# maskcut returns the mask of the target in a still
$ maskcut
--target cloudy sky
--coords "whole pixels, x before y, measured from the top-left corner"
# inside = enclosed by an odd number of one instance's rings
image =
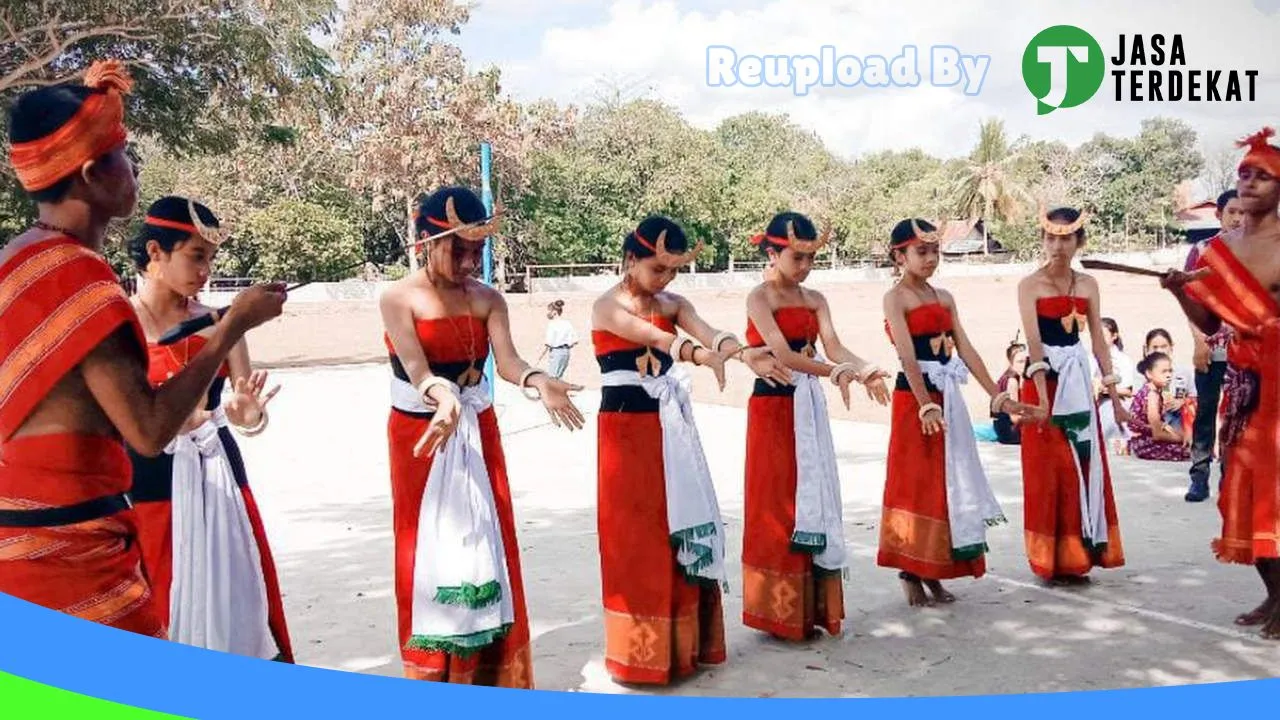
[[[851,157],[869,151],[917,147],[943,157],[965,154],[974,143],[980,118],[1002,116],[1010,133],[1080,144],[1098,131],[1127,136],[1136,133],[1143,118],[1160,114],[1182,118],[1196,128],[1206,150],[1216,150],[1266,124],[1280,124],[1280,0],[1131,0],[1124,3],[1078,0],[970,3],[924,0],[859,2],[854,0],[476,0],[477,6],[459,41],[473,65],[496,65],[503,70],[504,88],[518,99],[550,98],[563,102],[588,103],[606,88],[620,88],[626,96],[655,96],[676,105],[690,122],[705,128],[728,116],[750,110],[783,112],[820,135],[833,151]],[[1253,103],[1115,102],[1114,80],[1109,73],[1097,95],[1085,105],[1040,116],[1021,76],[1021,56],[1028,42],[1038,31],[1055,24],[1074,24],[1093,34],[1109,57],[1116,53],[1119,34],[1182,34],[1187,63],[1183,70],[1259,70],[1256,99]],[[925,82],[917,87],[819,87],[799,98],[789,89],[766,87],[709,87],[707,81],[707,48],[711,45],[730,46],[740,55],[818,55],[823,45],[834,45],[840,55],[896,57],[907,44],[917,46]],[[980,93],[967,96],[960,87],[929,86],[929,48],[949,45],[970,56],[988,55],[992,59]]]

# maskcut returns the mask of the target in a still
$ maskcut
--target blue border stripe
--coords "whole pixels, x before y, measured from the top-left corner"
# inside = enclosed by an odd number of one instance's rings
[[[995,716],[1040,720],[1121,717],[1195,718],[1201,720],[1228,707],[1270,706],[1280,694],[1280,680],[1262,680],[1165,688],[1045,694],[891,699],[770,699],[666,697],[493,689],[440,684],[282,664],[222,654],[141,636],[86,622],[0,594],[0,670],[70,691],[123,704],[205,720],[254,718],[323,717],[357,718],[468,715],[528,717],[537,712],[598,718],[652,720],[657,713],[712,714],[746,720],[757,715],[777,720],[778,703],[786,704],[785,712],[870,714],[912,712],[964,717]]]

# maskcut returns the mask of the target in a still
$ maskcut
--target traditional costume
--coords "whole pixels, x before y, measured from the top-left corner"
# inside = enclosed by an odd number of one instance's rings
[[[606,638],[606,669],[617,682],[638,684],[665,684],[695,672],[699,664],[719,664],[726,660],[722,599],[724,575],[724,529],[708,466],[692,414],[689,374],[673,363],[687,338],[681,338],[667,351],[643,347],[606,331],[592,330],[594,350],[602,376],[601,402],[598,420],[598,528]],[[666,251],[663,238],[652,240],[636,236],[637,242],[660,253]],[[664,316],[648,320],[666,332],[677,333],[674,324]]]
[[[906,311],[906,324],[931,403],[941,408],[946,432],[925,436],[920,420],[930,405],[921,406],[909,385],[905,372],[899,372],[895,384],[877,564],[928,580],[944,580],[967,576],[981,578],[986,572],[987,528],[1007,522],[993,493],[978,454],[974,432],[961,389],[970,375],[965,363],[956,356],[951,312],[939,302],[931,302]],[[936,242],[936,232],[924,233],[917,228],[913,238],[895,247],[902,248],[917,242]],[[894,340],[886,318],[885,332]]]
[[[462,407],[454,434],[431,457],[414,457],[414,447],[426,431],[436,408],[423,387],[415,389],[388,336],[384,340],[391,357],[391,407],[387,428],[389,447],[395,547],[395,585],[400,645],[405,676],[412,679],[527,689],[533,687],[530,634],[511,496],[500,432],[489,386],[482,373],[490,349],[487,327],[483,319],[467,316],[415,320],[416,334],[434,377],[444,380],[460,397]],[[420,213],[419,233],[429,226],[446,229],[463,225],[454,211],[453,190],[441,190],[424,202],[429,212],[445,197],[446,213]],[[473,233],[458,233],[468,240]]]
[[[1022,428],[1021,460],[1024,489],[1025,544],[1031,568],[1036,575],[1046,579],[1065,576],[1085,576],[1093,567],[1118,568],[1125,562],[1107,455],[1093,390],[1089,349],[1081,342],[1080,333],[1088,325],[1088,299],[1073,295],[1039,298],[1036,302],[1037,325],[1046,356],[1028,365],[1022,391],[1024,403],[1035,407],[1041,401],[1033,376],[1044,371],[1050,416],[1048,423],[1031,423]],[[1046,231],[1073,234],[1080,224],[1058,225],[1041,218]]]
[[[125,326],[137,341],[138,362],[144,362],[142,329],[116,275],[100,255],[64,234],[24,246],[0,267],[0,592],[91,621],[150,636],[165,638],[164,624],[155,611],[153,594],[143,573],[136,538],[136,516],[129,499],[130,465],[124,444],[116,437],[63,433],[13,437],[39,404],[97,345]],[[125,140],[122,96],[131,86],[118,63],[96,63],[85,77],[86,88],[48,87],[22,97],[18,103],[48,103],[39,111],[45,118],[66,115],[59,128],[36,137],[24,137],[16,127],[11,132],[11,160],[20,182],[28,192],[44,191],[78,172],[81,167],[120,146]]]
[[[743,566],[743,621],[746,626],[792,641],[804,640],[821,628],[833,635],[839,635],[845,614],[842,576],[847,567],[840,484],[825,395],[818,377],[792,370],[793,384],[773,386],[757,378],[748,404],[745,467]],[[792,350],[810,357],[817,357],[818,321],[816,311],[804,305],[775,309],[773,317]],[[792,231],[786,238],[765,235],[757,237],[779,247],[796,246],[806,252],[815,252],[827,239],[798,240]],[[766,343],[753,322],[749,320],[746,336],[748,347],[764,347]]]
[[[1212,544],[1215,555],[1222,562],[1247,564],[1280,556],[1280,434],[1280,304],[1239,259],[1220,235],[1209,241],[1195,264],[1196,269],[1208,268],[1212,273],[1187,285],[1185,292],[1232,329],[1227,361],[1227,378],[1223,390],[1224,420],[1220,433],[1225,474],[1218,503],[1223,522],[1222,533]],[[1280,150],[1266,142],[1275,132],[1268,128],[1240,142],[1249,149],[1240,166],[1258,167],[1275,177],[1280,177]]]
[[[147,457],[130,450],[133,472],[132,494],[139,520],[139,540],[145,567],[156,594],[158,610],[167,619],[173,641],[212,650],[263,659],[294,662],[276,568],[260,512],[248,482],[244,461],[220,400],[230,372],[225,362],[209,389],[204,410],[212,414],[199,427],[178,435],[158,457]],[[184,368],[208,341],[195,334],[169,346],[149,345],[149,381],[157,388]]]

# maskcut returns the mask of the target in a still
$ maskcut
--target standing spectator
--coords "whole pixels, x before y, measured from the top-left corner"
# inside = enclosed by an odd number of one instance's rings
[[[1119,378],[1119,382],[1109,390],[1101,381],[1103,373],[1097,359],[1091,359],[1096,392],[1099,399],[1099,420],[1104,437],[1111,446],[1115,455],[1128,455],[1129,430],[1126,424],[1117,422],[1114,406],[1109,400],[1112,392],[1126,406],[1134,394],[1133,379],[1137,373],[1136,364],[1124,350],[1124,344],[1116,321],[1108,316],[1100,319],[1103,336],[1110,353],[1110,361],[1115,375]]]
[[[1212,336],[1207,336],[1191,323],[1191,331],[1194,342],[1193,362],[1195,369],[1194,382],[1197,395],[1197,411],[1193,429],[1191,453],[1190,486],[1184,498],[1188,502],[1203,502],[1210,496],[1209,476],[1217,432],[1218,409],[1227,363],[1227,347],[1231,331],[1230,325],[1223,323],[1221,329]],[[1234,231],[1242,224],[1244,216],[1235,188],[1222,193],[1218,198],[1216,215],[1223,233]],[[1208,240],[1193,246],[1187,257],[1185,268],[1188,272],[1194,268]]]
[[[562,317],[565,301],[558,299],[549,304],[547,310],[548,323],[546,331],[544,348],[538,359],[539,363],[544,355],[548,356],[549,363],[548,372],[554,378],[561,378],[567,368],[570,358],[571,350],[578,342],[578,337],[571,323]]]

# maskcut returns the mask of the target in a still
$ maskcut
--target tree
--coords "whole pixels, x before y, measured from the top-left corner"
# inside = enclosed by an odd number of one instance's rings
[[[78,78],[95,59],[114,58],[127,63],[136,83],[127,100],[127,122],[134,136],[155,138],[166,151],[177,154],[229,151],[244,137],[260,133],[283,104],[304,95],[308,104],[327,103],[333,99],[332,75],[327,56],[310,39],[309,32],[324,28],[334,9],[333,0],[303,0],[286,4],[267,0],[95,0],[91,2],[33,0],[0,6],[0,109],[6,109],[21,92]],[[9,220],[0,230],[16,231],[30,222],[34,210],[18,186],[7,163],[0,172],[0,212]],[[7,152],[7,139],[0,142]]]
[[[957,212],[969,220],[982,220],[984,253],[989,253],[988,232],[991,219],[1010,223],[1020,216],[1023,204],[1032,202],[1029,193],[1018,183],[1010,169],[1018,162],[1019,156],[1011,151],[1004,132],[1003,121],[992,119],[980,124],[980,136],[978,144],[970,155],[968,166],[960,174],[955,187]]]
[[[1204,184],[1213,198],[1228,190],[1235,188],[1240,152],[1232,143],[1231,145],[1220,145],[1214,149],[1204,153],[1205,166],[1203,176]]]

